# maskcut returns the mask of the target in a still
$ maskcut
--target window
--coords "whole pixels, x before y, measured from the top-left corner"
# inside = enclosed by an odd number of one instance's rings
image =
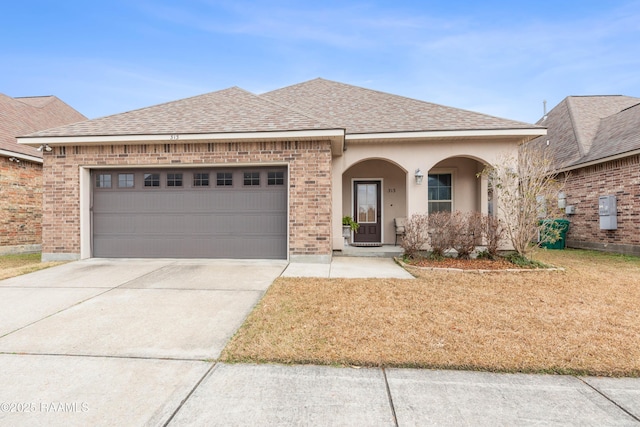
[[[167,187],[182,187],[183,183],[183,174],[181,173],[168,173],[167,176]]]
[[[216,184],[218,186],[231,186],[233,185],[232,174],[231,172],[219,172],[217,173]]]
[[[244,185],[247,186],[259,186],[260,184],[260,173],[258,172],[245,172],[244,175]]]
[[[279,171],[281,172],[268,172],[268,186],[284,185],[284,172]]]
[[[193,182],[193,186],[196,187],[209,186],[209,173],[194,173],[193,178],[194,178]]]
[[[118,187],[121,188],[133,188],[134,186],[134,174],[126,174],[120,173],[122,174],[118,174]]]
[[[96,188],[111,188],[112,184],[111,183],[111,174],[97,174],[96,177]]]
[[[144,174],[144,186],[147,187],[159,187],[160,185],[160,175],[157,173],[148,173]]]
[[[428,174],[428,213],[437,212],[452,212],[452,174]]]

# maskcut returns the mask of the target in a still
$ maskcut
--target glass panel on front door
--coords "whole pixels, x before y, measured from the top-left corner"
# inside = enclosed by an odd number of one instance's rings
[[[377,223],[377,184],[357,184],[357,192],[358,210],[357,223]]]

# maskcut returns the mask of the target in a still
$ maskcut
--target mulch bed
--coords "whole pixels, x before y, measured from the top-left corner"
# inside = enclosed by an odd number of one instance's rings
[[[503,258],[498,258],[494,260],[484,259],[468,259],[468,260],[449,257],[446,257],[442,259],[434,259],[424,258],[416,260],[405,260],[403,261],[411,266],[418,267],[447,268],[452,268],[466,270],[496,270],[519,269],[524,269],[525,267],[518,266]]]

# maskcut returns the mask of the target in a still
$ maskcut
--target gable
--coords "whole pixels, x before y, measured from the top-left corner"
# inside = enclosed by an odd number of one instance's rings
[[[547,136],[538,138],[531,143],[550,151],[555,160],[557,169],[568,168],[588,162],[613,156],[640,148],[639,126],[640,122],[640,108],[635,107],[640,103],[640,98],[617,95],[613,96],[571,96],[566,98],[549,112],[547,116],[537,123],[548,127]]]
[[[17,144],[16,137],[45,129],[76,122],[86,120],[84,116],[54,96],[15,98],[0,94],[0,151],[22,154],[38,158],[43,157],[35,148]]]

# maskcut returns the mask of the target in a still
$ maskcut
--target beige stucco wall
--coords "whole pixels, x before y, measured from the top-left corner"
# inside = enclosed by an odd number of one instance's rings
[[[382,220],[383,220],[382,241],[393,245],[395,237],[395,231],[393,219],[397,217],[406,217],[407,208],[406,203],[406,172],[397,166],[385,160],[374,159],[355,164],[344,173],[342,184],[342,216],[348,215],[353,217],[354,213],[353,186],[353,180],[370,179],[382,180],[381,194]]]
[[[346,149],[341,156],[333,157],[332,174],[333,189],[332,246],[334,250],[342,249],[344,242],[341,236],[341,217],[352,213],[351,179],[357,175],[357,178],[385,178],[382,189],[384,206],[383,213],[384,230],[383,242],[392,244],[394,240],[393,217],[404,212],[407,217],[413,214],[427,212],[428,207],[427,188],[427,174],[434,169],[455,169],[454,209],[487,212],[487,179],[475,177],[484,164],[495,164],[502,156],[510,154],[517,157],[517,146],[523,141],[522,137],[478,138],[470,138],[369,141],[346,141]],[[421,185],[417,185],[414,177],[415,171],[418,167],[426,177]],[[396,192],[394,197],[389,198],[389,188],[395,188]],[[400,205],[406,206],[404,211],[400,210]],[[391,210],[391,199],[394,205]]]

